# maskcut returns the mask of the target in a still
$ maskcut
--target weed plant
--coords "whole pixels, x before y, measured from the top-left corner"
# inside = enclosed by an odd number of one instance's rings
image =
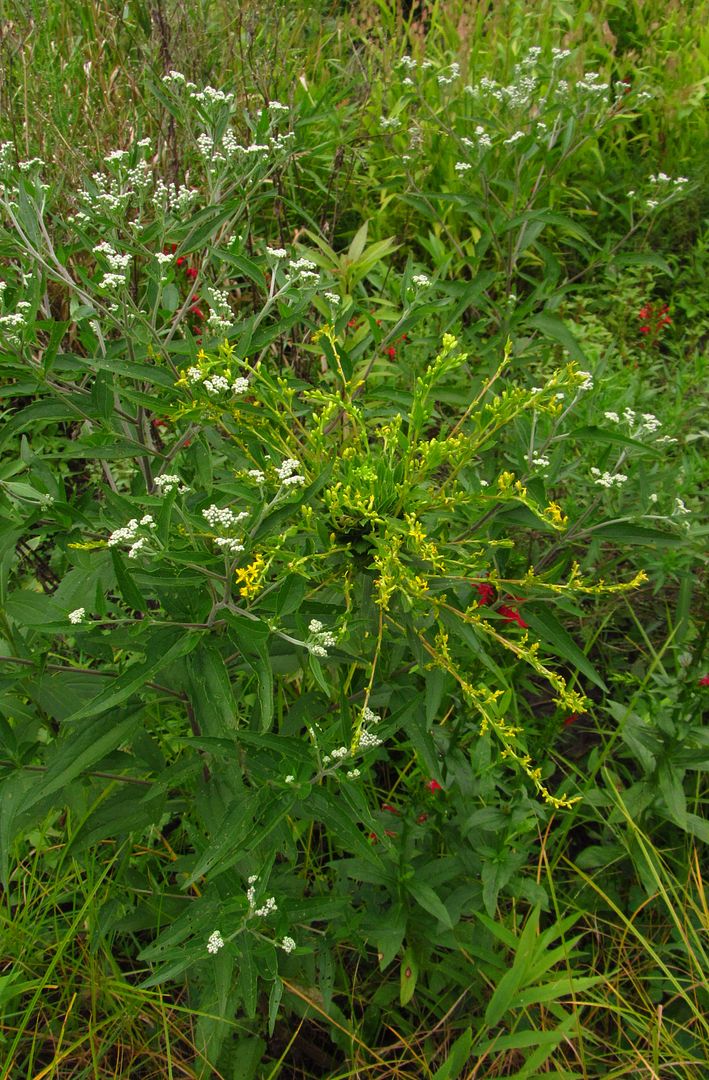
[[[706,236],[699,147],[706,147],[699,4],[669,5],[662,21],[641,0],[482,4],[277,6],[130,2],[118,9],[87,2],[7,9],[0,160],[0,349],[4,419],[0,442],[0,810],[2,1077],[428,1077],[702,1077],[707,1064],[706,740],[706,614],[700,592],[708,529],[701,516],[705,461]]]

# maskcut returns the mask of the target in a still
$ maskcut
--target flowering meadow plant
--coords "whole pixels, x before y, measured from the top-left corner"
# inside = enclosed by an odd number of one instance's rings
[[[205,1071],[224,1060],[235,1015],[255,1038],[276,1031],[285,993],[336,1017],[335,972],[371,948],[379,974],[398,961],[397,1008],[438,989],[472,955],[499,977],[495,916],[500,904],[525,902],[532,910],[524,932],[539,965],[530,1006],[549,1001],[567,1023],[562,998],[595,985],[569,957],[564,987],[548,978],[560,929],[538,929],[554,897],[528,851],[583,804],[605,811],[610,802],[565,748],[596,708],[620,721],[626,703],[605,669],[604,637],[654,586],[647,550],[661,548],[683,573],[696,554],[690,527],[697,500],[671,486],[673,436],[642,395],[618,401],[591,318],[572,327],[566,302],[575,283],[636,239],[657,213],[682,199],[690,181],[653,173],[646,194],[617,197],[623,235],[603,247],[580,218],[600,209],[587,169],[604,131],[649,99],[592,70],[571,79],[569,49],[533,47],[517,59],[508,82],[463,80],[459,64],[401,56],[386,108],[365,117],[373,170],[393,150],[398,161],[381,182],[398,200],[374,225],[364,213],[344,241],[291,199],[306,175],[320,192],[322,141],[306,81],[300,98],[244,108],[233,90],[198,85],[173,69],[151,85],[153,97],[184,142],[184,176],[169,175],[148,137],[109,152],[64,206],[56,202],[42,163],[0,146],[3,270],[0,344],[8,408],[0,476],[3,614],[0,872],[6,889],[12,878],[12,843],[62,809],[72,823],[67,852],[80,860],[107,843],[170,854],[126,867],[126,892],[105,917],[114,934],[137,934],[141,988],[188,980]],[[692,836],[702,828],[678,790],[702,739],[683,695],[701,691],[692,656],[663,728],[637,703],[623,751],[645,771],[631,793],[641,814],[658,770],[661,814]],[[648,354],[671,324],[668,305],[648,299],[638,314]],[[519,1007],[494,994],[487,1006],[485,1031]],[[414,242],[406,208],[417,211]]]

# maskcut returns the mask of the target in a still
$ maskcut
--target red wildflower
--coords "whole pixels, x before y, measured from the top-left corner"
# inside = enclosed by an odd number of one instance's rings
[[[357,318],[353,318],[349,320],[347,325],[351,328],[356,326],[357,324]]]
[[[709,686],[709,675],[708,675],[701,677],[698,681],[699,685],[702,686]]]
[[[441,785],[434,779],[430,779],[432,780],[427,781],[425,787],[432,793],[443,790]]]
[[[191,280],[196,280],[198,272],[196,268],[188,267],[185,272],[186,277]]]
[[[372,843],[376,843],[378,841],[378,837],[376,833],[374,832],[370,832],[368,838]]]
[[[650,331],[650,327],[646,325],[644,325],[639,328],[640,329],[640,333],[644,334],[648,334]]]
[[[393,359],[396,355],[396,349],[392,346],[390,346],[386,351],[388,356]]]
[[[392,805],[388,803],[384,803],[381,808],[383,812],[384,811],[394,814],[398,816],[399,812],[397,808]]]
[[[495,590],[493,586],[485,582],[477,583],[474,586],[478,593],[479,598],[478,603],[479,606],[487,606],[493,603],[495,599]]]
[[[397,835],[396,831],[390,830],[385,830],[385,835],[388,837],[396,837]]]
[[[576,722],[579,718],[579,713],[573,713],[564,719],[563,723],[564,727],[570,726]]]
[[[186,261],[186,258],[183,256],[177,258],[176,263],[177,267],[181,267]]]
[[[195,305],[190,308],[190,312],[194,315],[194,317],[200,320],[203,320],[205,316],[201,309]]]
[[[428,816],[426,813],[422,813],[417,817],[417,821],[419,824],[423,823],[428,820]]]
[[[516,608],[506,605],[501,605],[498,610],[500,615],[507,621],[517,623],[520,627],[524,629],[528,628],[528,624],[523,620]]]

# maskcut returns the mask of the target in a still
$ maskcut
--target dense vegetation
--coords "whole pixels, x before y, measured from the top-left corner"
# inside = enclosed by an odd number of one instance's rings
[[[3,406],[0,452],[0,1075],[4,1078],[430,1078],[702,1078],[709,1062],[706,866],[709,678],[702,487],[706,482],[706,152],[707,6],[699,1],[544,0],[333,3],[7,0],[0,38],[0,348]]]

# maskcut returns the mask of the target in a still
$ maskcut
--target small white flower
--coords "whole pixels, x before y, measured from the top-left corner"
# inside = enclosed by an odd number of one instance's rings
[[[128,557],[131,559],[135,559],[143,548],[144,548],[147,542],[146,538],[139,538],[130,548],[128,552]]]
[[[620,419],[618,413],[614,411],[605,411],[604,415],[606,419],[614,423],[619,423]]]
[[[649,501],[654,504],[657,503],[658,499],[658,495],[655,493],[651,493],[649,496]]]
[[[84,618],[85,614],[85,607],[81,607],[76,609],[68,614],[68,621],[73,624],[78,624],[82,622]]]
[[[468,162],[464,162],[460,161],[455,164],[454,168],[457,173],[462,174],[470,170],[473,166]]]
[[[420,288],[424,288],[430,285],[430,278],[425,274],[417,274],[412,277],[412,283],[416,286]]]
[[[261,470],[257,469],[249,470],[247,475],[259,483],[263,483],[265,480],[265,474]]]
[[[280,248],[274,248],[267,246],[266,249],[267,254],[273,258],[278,259],[284,259],[288,257],[286,249]]]
[[[347,771],[346,776],[350,779],[357,779],[360,775],[360,770],[356,768],[351,770]]]
[[[281,942],[280,947],[287,953],[292,952],[296,947],[296,943],[293,938],[288,936],[284,936]]]
[[[219,930],[213,931],[208,940],[207,947],[207,951],[211,954],[216,954],[222,947],[223,949],[225,943]]]
[[[341,299],[338,295],[331,292],[324,292],[324,298],[329,302],[334,305],[338,305],[341,303]]]
[[[246,393],[249,387],[249,382],[247,378],[243,377],[238,377],[231,386],[232,393],[241,394]]]
[[[681,498],[675,498],[675,508],[673,513],[680,515],[686,515],[690,514],[690,510],[688,510],[685,504]]]
[[[316,634],[323,630],[323,624],[320,620],[313,619],[309,624],[308,628],[311,633]]]
[[[285,783],[290,784],[294,783],[295,779],[294,775],[292,774],[288,774],[285,778]]]

